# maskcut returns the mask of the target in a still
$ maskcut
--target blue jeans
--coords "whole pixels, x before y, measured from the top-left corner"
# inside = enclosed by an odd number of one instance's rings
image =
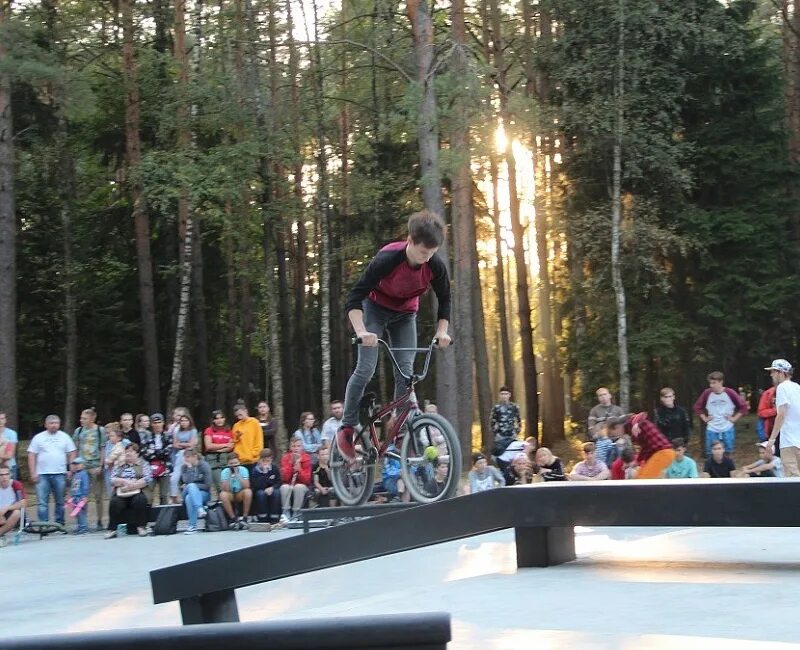
[[[49,516],[49,502],[50,494],[53,493],[55,500],[55,520],[57,523],[64,524],[64,497],[66,482],[66,474],[41,474],[36,485],[36,491],[38,504],[37,509],[37,517],[39,521],[50,521]]]
[[[382,339],[386,333],[390,347],[405,348],[412,348],[417,346],[416,312],[397,312],[380,306],[369,299],[365,299],[362,304],[364,325],[367,330]],[[356,367],[347,384],[344,405],[343,425],[354,426],[358,423],[359,405],[367,385],[371,380],[378,364],[379,347],[366,347],[359,345]],[[399,352],[395,354],[399,365],[405,374],[411,374],[413,368],[414,352]],[[395,389],[394,394],[396,400],[405,390],[405,381],[394,368]]]
[[[209,492],[198,488],[197,484],[191,483],[184,487],[182,494],[190,526],[196,526],[198,519],[198,510],[208,503],[210,496]]]
[[[726,453],[733,453],[735,446],[735,427],[731,426],[729,429],[723,432],[714,432],[707,428],[706,430],[705,447],[706,456],[711,457],[711,447],[712,443],[718,440],[722,441]]]

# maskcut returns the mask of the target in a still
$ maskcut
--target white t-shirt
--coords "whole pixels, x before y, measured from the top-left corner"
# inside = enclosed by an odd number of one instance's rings
[[[16,445],[18,442],[18,436],[17,432],[12,429],[6,427],[2,433],[0,433],[0,439],[4,439],[6,442],[10,442]],[[15,453],[10,460],[9,467],[13,468],[17,466],[16,455],[16,446],[15,448]]]
[[[800,385],[790,380],[786,380],[777,385],[776,396],[776,408],[780,409],[783,405],[787,405],[786,413],[784,421],[780,431],[780,447],[800,447]]]
[[[332,441],[336,436],[337,432],[342,425],[342,420],[331,417],[324,422],[321,433],[321,437],[323,440],[327,439]]]
[[[38,474],[64,474],[67,470],[67,454],[77,450],[71,436],[60,430],[53,434],[44,431],[37,434],[31,442],[27,452],[37,454],[36,470]]]
[[[727,418],[733,415],[735,411],[735,404],[725,390],[718,394],[711,391],[707,397],[706,408],[708,414],[710,418],[707,424],[707,429],[718,434],[729,430],[734,426]]]

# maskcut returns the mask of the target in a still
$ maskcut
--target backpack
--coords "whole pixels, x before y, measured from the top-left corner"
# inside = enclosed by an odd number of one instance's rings
[[[228,530],[229,526],[227,516],[221,504],[217,504],[207,508],[206,520],[206,524],[205,528],[206,532],[216,532]]]
[[[153,527],[153,535],[169,535],[177,533],[177,525],[180,514],[180,508],[176,506],[171,507],[165,507],[160,509]]]

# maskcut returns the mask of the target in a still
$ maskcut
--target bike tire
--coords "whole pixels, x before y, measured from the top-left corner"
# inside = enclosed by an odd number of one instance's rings
[[[376,471],[376,463],[367,463],[367,458],[371,455],[372,445],[368,435],[364,435],[359,443],[364,448],[364,453],[353,463],[345,461],[338,449],[335,436],[331,448],[331,479],[336,497],[342,505],[351,506],[359,506],[365,504],[373,493]]]
[[[453,497],[458,489],[462,466],[462,454],[459,439],[451,424],[442,415],[431,413],[417,416],[407,424],[409,433],[404,436],[401,448],[401,472],[404,483],[412,499],[420,503],[432,503]],[[419,476],[421,465],[425,463],[421,440],[424,440],[423,434],[427,435],[430,444],[430,429],[439,430],[447,447],[447,458],[450,468],[442,490],[435,494],[431,491],[424,490],[423,481]],[[445,455],[441,453],[437,460]]]

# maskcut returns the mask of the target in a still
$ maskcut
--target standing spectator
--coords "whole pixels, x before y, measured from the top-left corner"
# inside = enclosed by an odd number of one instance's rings
[[[588,419],[588,433],[591,440],[597,435],[599,425],[603,425],[609,418],[622,416],[624,413],[621,407],[613,404],[611,392],[605,387],[599,387],[596,392],[598,402],[590,411]]]
[[[159,490],[159,502],[162,506],[168,503],[169,495],[170,476],[173,469],[171,460],[172,440],[164,430],[164,416],[160,413],[153,413],[150,417],[151,434],[150,439],[144,448],[142,456],[150,466],[153,487],[158,486]],[[155,504],[155,494],[153,494],[153,501]]]
[[[152,433],[150,430],[150,417],[146,414],[141,413],[136,415],[134,427],[139,437],[140,451],[149,443],[152,437]]]
[[[7,545],[5,534],[17,528],[24,511],[27,506],[27,502],[23,484],[13,478],[9,467],[0,467],[0,548]]]
[[[185,449],[183,456],[183,466],[181,472],[180,482],[183,487],[182,492],[183,501],[185,506],[189,523],[185,535],[197,533],[197,519],[206,517],[205,505],[209,502],[212,477],[212,472],[207,462],[201,458],[195,449]]]
[[[258,460],[261,451],[264,447],[263,433],[258,420],[249,416],[247,408],[244,404],[239,403],[234,408],[234,416],[236,420],[232,429],[234,441],[234,449],[242,465],[249,471]]]
[[[757,443],[759,455],[759,459],[752,463],[742,468],[746,475],[750,477],[758,477],[763,478],[767,477],[780,478],[784,478],[784,472],[781,459],[773,454],[772,449],[769,444],[765,441]]]
[[[175,430],[172,439],[172,461],[174,469],[170,479],[170,496],[173,503],[178,503],[179,483],[183,465],[183,460],[186,450],[191,449],[195,449],[198,445],[198,433],[191,416],[188,412],[178,415],[178,426]]]
[[[512,394],[508,386],[502,386],[499,391],[499,402],[493,406],[491,414],[491,427],[494,435],[495,445],[493,452],[493,456],[500,456],[512,440],[516,439],[521,430],[521,419],[519,406],[511,401]]]
[[[471,494],[489,490],[505,485],[505,480],[502,474],[496,467],[488,465],[487,457],[479,452],[472,455],[473,467],[469,473],[468,477]]]
[[[344,409],[343,402],[340,400],[333,400],[330,404],[330,411],[331,415],[323,424],[321,434],[321,438],[324,440],[328,440],[332,443],[338,430],[342,425],[342,421]]]
[[[665,471],[664,477],[670,479],[679,479],[698,478],[697,465],[695,461],[690,457],[686,455],[686,446],[683,439],[679,438],[674,438],[672,443],[675,454],[675,458]]]
[[[759,427],[758,433],[759,437],[759,441],[766,441],[770,437],[777,414],[776,401],[776,395],[777,387],[774,385],[763,391],[759,400],[757,412]],[[775,452],[779,457],[780,440],[776,438],[776,447]]]
[[[250,513],[253,494],[250,485],[250,473],[247,468],[240,465],[240,460],[234,451],[229,457],[227,467],[222,470],[220,499],[222,503],[229,520],[235,524],[231,527],[243,530],[248,528],[246,521]],[[241,515],[237,517],[235,509],[237,503],[242,503]]]
[[[800,476],[800,385],[791,380],[793,373],[793,368],[789,362],[783,359],[775,359],[768,369],[776,387],[776,400],[777,414],[768,442],[770,450],[774,449],[775,439],[780,435],[780,456],[786,477],[795,477]]]
[[[212,414],[212,421],[210,426],[205,429],[204,436],[205,459],[211,468],[216,489],[220,491],[220,473],[228,465],[229,455],[234,451],[234,443],[233,434],[226,421],[225,414],[220,410],[214,410]]]
[[[272,417],[270,407],[267,401],[263,400],[257,404],[258,421],[262,430],[263,438],[263,447],[271,449],[274,457],[276,450],[276,445],[275,443],[277,431],[277,421]]]
[[[330,475],[329,460],[331,451],[327,448],[322,448],[319,452],[319,465],[315,470],[313,475],[314,479],[314,498],[318,506],[323,507],[329,507],[331,504],[331,500],[334,495],[333,486]]]
[[[693,410],[706,425],[705,442],[705,453],[709,455],[712,443],[716,440],[722,440],[726,453],[732,453],[735,448],[735,424],[742,415],[747,413],[748,405],[735,390],[724,386],[724,374],[719,371],[714,371],[707,376],[709,387],[702,393],[695,404]]]
[[[141,448],[141,440],[138,432],[134,426],[135,422],[133,414],[128,412],[121,414],[119,422],[123,439],[136,444]]]
[[[72,473],[70,491],[70,502],[71,510],[70,515],[77,518],[75,534],[81,535],[89,532],[88,521],[88,507],[91,481],[88,473],[84,466],[85,463],[83,457],[77,457],[71,460],[71,467]],[[98,484],[102,485],[101,481],[97,481]],[[100,516],[100,510],[97,515]]]
[[[537,474],[544,482],[557,481],[563,481],[567,480],[562,465],[561,459],[555,456],[548,447],[542,447],[536,450],[535,458],[536,464]]]
[[[633,416],[626,425],[626,430],[630,433],[632,440],[639,448],[637,459],[639,469],[635,478],[640,479],[656,479],[662,477],[666,468],[675,460],[675,453],[671,443],[655,424],[648,420],[646,411]]]
[[[89,502],[94,501],[96,510],[98,530],[103,530],[102,518],[103,506],[103,496],[105,489],[103,466],[103,459],[106,433],[105,429],[96,423],[96,411],[92,408],[82,410],[80,417],[80,427],[76,428],[72,438],[77,450],[77,454],[83,459],[84,467],[90,479],[90,493],[88,498]],[[88,517],[88,502],[85,508]]]
[[[173,409],[166,431],[173,439],[179,427],[180,418],[184,415],[191,416],[191,414],[188,408],[182,406],[178,406]]]
[[[125,447],[123,463],[113,469],[111,479],[113,490],[109,505],[109,532],[105,535],[105,539],[110,539],[117,536],[117,527],[122,524],[127,524],[127,531],[129,535],[137,534],[142,537],[146,536],[147,510],[148,502],[144,491],[151,483],[151,475],[149,465],[139,457],[138,445],[131,443]]]
[[[312,465],[310,455],[304,451],[302,438],[295,437],[292,438],[289,452],[284,455],[281,461],[281,484],[280,489],[283,513],[281,517],[281,523],[286,523],[294,516],[298,514],[303,505],[307,493],[312,484]]]
[[[76,454],[76,447],[70,436],[60,430],[60,418],[56,415],[48,415],[45,420],[45,430],[35,435],[28,448],[28,463],[31,482],[36,483],[37,503],[37,515],[39,521],[49,521],[49,498],[52,493],[55,501],[55,522],[64,525],[64,500],[66,485],[68,464]]]
[[[654,422],[665,436],[671,441],[680,438],[687,446],[691,433],[691,418],[687,412],[683,407],[676,405],[676,395],[674,390],[669,387],[663,387],[660,392],[660,405],[655,409]]]
[[[104,483],[107,495],[110,497],[113,492],[113,488],[111,480],[113,468],[121,466],[124,462],[124,450],[131,443],[122,437],[119,423],[113,422],[107,425],[106,430],[106,441],[103,454],[104,472]]]
[[[12,480],[17,480],[19,475],[16,457],[16,453],[18,442],[18,435],[16,431],[7,426],[7,416],[5,412],[0,411],[0,467],[5,466],[10,468],[11,472]]]
[[[706,461],[704,467],[704,471],[711,478],[731,478],[731,472],[737,469],[730,457],[726,455],[724,445],[721,441],[717,440],[711,444],[711,455]]]
[[[318,452],[321,446],[322,438],[319,430],[314,426],[315,422],[315,416],[310,412],[303,412],[301,415],[298,430],[294,433],[294,437],[300,437],[303,442],[303,449],[311,456],[313,466],[317,464],[318,456]]]
[[[571,481],[581,481],[604,480],[610,478],[610,472],[607,466],[602,462],[597,460],[595,454],[595,443],[588,442],[584,444],[582,448],[584,456],[584,460],[577,463],[567,478]]]
[[[253,491],[258,521],[262,522],[277,523],[281,515],[280,472],[274,461],[272,449],[266,448],[261,451],[258,463],[254,467],[250,480],[251,487]]]

